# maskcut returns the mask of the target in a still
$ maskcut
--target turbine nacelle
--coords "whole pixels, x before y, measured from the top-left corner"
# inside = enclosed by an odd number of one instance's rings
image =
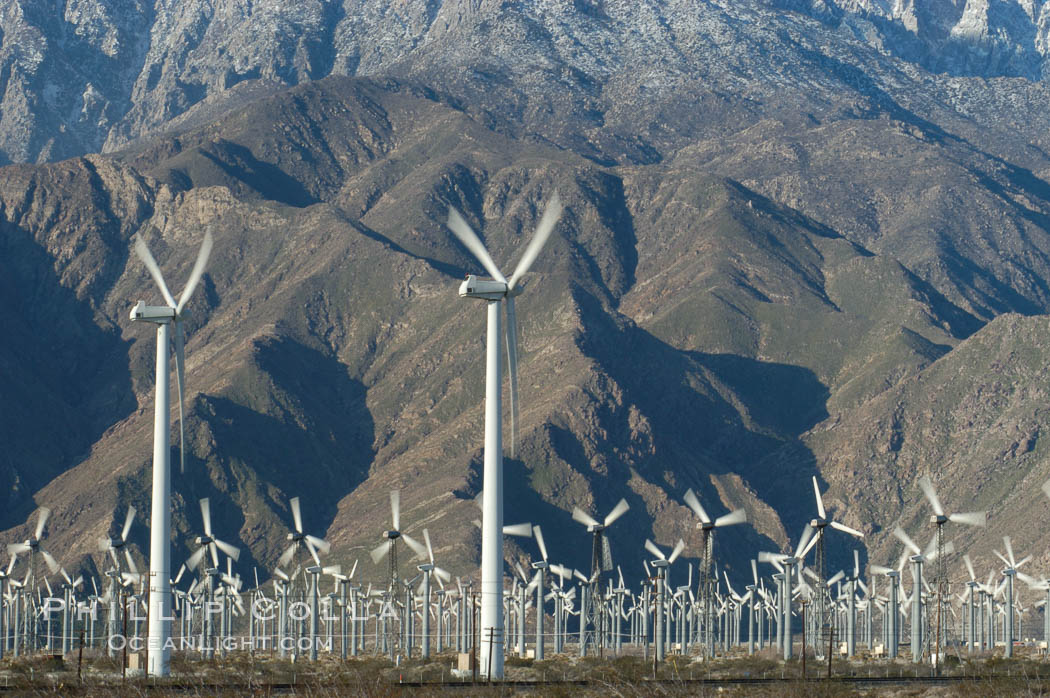
[[[818,530],[824,528],[830,523],[827,519],[823,518],[815,518],[811,520],[810,525],[813,528]]]
[[[166,324],[171,322],[175,318],[176,308],[165,306],[147,306],[144,301],[140,301],[132,309],[130,313],[130,319],[133,321],[144,321],[153,322],[159,324]]]
[[[510,295],[515,296],[521,293],[521,286],[517,287],[513,292],[509,291],[507,282],[493,279],[482,279],[471,273],[460,286],[459,293],[461,297],[482,299],[489,301],[498,301]]]
[[[935,514],[930,516],[930,522],[937,525],[941,525],[948,521],[949,517],[945,515],[941,514]]]
[[[392,540],[400,537],[401,533],[396,530],[389,530],[383,533],[384,537]]]

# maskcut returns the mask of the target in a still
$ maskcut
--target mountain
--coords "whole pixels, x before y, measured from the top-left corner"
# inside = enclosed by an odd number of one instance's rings
[[[155,343],[151,331],[127,320],[134,301],[157,301],[149,275],[131,252],[133,235],[144,235],[176,293],[209,226],[217,239],[208,272],[189,307],[186,472],[173,478],[176,561],[200,525],[196,499],[210,496],[217,534],[246,548],[242,565],[273,566],[291,519],[287,499],[302,496],[306,528],[330,538],[340,562],[362,557],[364,575],[381,575],[364,555],[389,523],[388,491],[400,487],[406,530],[430,529],[442,566],[462,574],[476,566],[481,463],[484,324],[480,305],[457,298],[458,280],[478,266],[444,226],[450,204],[465,212],[503,268],[511,268],[554,190],[567,211],[519,299],[522,402],[520,455],[506,464],[507,520],[543,524],[552,556],[584,569],[590,562],[583,530],[568,516],[574,506],[604,514],[624,495],[632,508],[611,532],[615,559],[637,570],[643,540],[700,542],[681,495],[691,486],[712,513],[743,506],[753,523],[719,532],[718,554],[733,574],[748,575],[748,553],[787,546],[814,514],[810,479],[817,476],[832,512],[868,535],[868,551],[884,562],[898,518],[918,527],[923,507],[913,480],[930,470],[949,508],[989,507],[992,526],[978,536],[961,533],[956,546],[990,562],[985,544],[1009,532],[1018,548],[1036,543],[1038,526],[1020,527],[1017,502],[1031,509],[1047,470],[1039,457],[1038,365],[1050,301],[1050,176],[1044,84],[1029,76],[988,78],[962,70],[944,72],[855,30],[882,5],[577,1],[570,3],[481,2],[276,4],[80,5],[47,14],[25,3],[4,5],[3,76],[31,105],[24,113],[0,101],[0,148],[11,163],[0,180],[0,306],[5,328],[0,391],[6,405],[0,473],[9,493],[0,521],[9,540],[21,535],[36,505],[52,506],[51,545],[74,565],[131,505],[148,511]],[[72,108],[90,74],[99,111]],[[836,565],[853,558],[844,540],[828,549]],[[509,555],[534,554],[530,544],[511,543]],[[140,523],[131,536],[141,550],[148,536]]]

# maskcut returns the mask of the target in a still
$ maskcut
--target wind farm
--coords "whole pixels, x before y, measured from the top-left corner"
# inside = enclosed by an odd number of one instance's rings
[[[1050,484],[1050,153],[1048,9],[1035,2],[642,0],[230,3],[111,3],[83,0],[53,13],[16,1],[0,19],[0,489],[0,690],[42,693],[188,692],[653,694],[1033,694],[1047,691]]]
[[[135,305],[130,320],[157,324],[157,373],[148,573],[141,572],[130,546],[137,509],[129,505],[117,534],[98,538],[99,574],[73,577],[45,547],[52,510],[42,506],[34,515],[32,536],[8,544],[0,621],[0,650],[15,663],[37,656],[76,657],[119,658],[120,676],[184,681],[193,668],[245,657],[294,665],[383,659],[393,668],[416,662],[425,683],[427,667],[446,660],[441,682],[536,680],[528,665],[554,661],[561,671],[584,659],[644,661],[648,679],[657,681],[678,658],[707,680],[716,665],[721,677],[761,656],[805,681],[807,661],[885,678],[906,662],[910,678],[959,676],[952,669],[998,656],[1046,660],[1048,574],[1028,565],[1034,555],[1018,558],[1006,532],[994,563],[981,570],[944,535],[946,522],[979,530],[996,526],[985,511],[947,514],[930,473],[916,478],[917,506],[930,505],[929,528],[905,519],[866,522],[867,531],[890,528],[899,545],[877,559],[864,547],[865,533],[841,522],[845,511],[827,508],[817,476],[797,483],[797,497],[813,499],[816,515],[778,550],[742,551],[750,566],[742,576],[719,557],[715,531],[750,524],[746,509],[723,510],[724,504],[703,505],[692,487],[676,503],[700,537],[644,539],[642,555],[627,553],[614,525],[633,509],[622,497],[599,519],[575,505],[570,526],[558,533],[559,548],[590,551],[563,561],[551,557],[540,525],[504,523],[506,460],[519,458],[518,320],[514,302],[526,285],[543,284],[542,274],[529,274],[566,212],[556,192],[544,205],[534,232],[509,280],[502,275],[479,236],[452,205],[448,210],[448,228],[492,278],[467,275],[458,295],[486,301],[483,486],[479,493],[481,554],[476,566],[448,565],[435,550],[428,521],[403,519],[401,490],[389,490],[389,527],[374,536],[382,542],[365,551],[379,574],[367,580],[359,568],[360,556],[307,531],[316,521],[299,495],[286,501],[292,523],[275,566],[243,567],[240,550],[215,531],[210,498],[201,497],[189,555],[172,576],[171,483],[167,387],[170,324],[175,326],[174,348],[179,405],[180,461],[184,461],[185,307],[204,276],[215,239],[208,229],[179,301],[168,292],[159,266],[140,236],[132,246],[163,296],[165,306]],[[506,348],[511,419],[503,420],[501,344]],[[852,567],[830,572],[830,561],[852,558]],[[615,562],[614,546],[623,559],[643,559],[638,567]],[[504,535],[518,538],[512,552],[504,547]],[[925,549],[915,539],[933,533]],[[183,668],[172,674],[173,655]],[[1050,499],[1050,479],[1041,487]]]

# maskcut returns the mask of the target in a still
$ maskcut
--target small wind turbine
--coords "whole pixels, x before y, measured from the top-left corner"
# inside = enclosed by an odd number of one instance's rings
[[[390,585],[389,590],[392,594],[398,588],[398,565],[396,544],[399,538],[408,545],[420,560],[425,559],[427,554],[426,547],[401,530],[400,519],[400,495],[399,490],[392,490],[390,494],[392,521],[392,529],[388,530],[383,533],[384,542],[372,550],[370,554],[374,564],[378,565],[383,558],[389,556],[389,575]]]
[[[935,651],[938,665],[940,660],[941,652],[940,646],[943,632],[942,614],[946,596],[948,596],[948,585],[943,538],[943,526],[947,521],[982,527],[986,525],[986,512],[955,513],[947,515],[928,475],[923,475],[918,479],[918,483],[929,502],[934,512],[929,521],[936,526],[937,567],[935,575],[936,594],[938,600],[936,622],[937,626]]]
[[[702,531],[702,548],[700,574],[700,586],[701,606],[703,613],[703,633],[706,637],[706,641],[702,641],[702,646],[709,656],[713,656],[715,640],[713,610],[713,591],[718,578],[712,575],[712,554],[714,529],[720,527],[746,522],[746,510],[738,509],[711,520],[691,488],[684,494],[684,501],[698,518],[697,527]]]
[[[184,370],[184,310],[204,272],[213,244],[210,231],[206,231],[197,259],[178,302],[172,296],[165,283],[159,267],[142,238],[136,235],[135,251],[149,271],[165,300],[166,306],[148,306],[141,300],[131,309],[130,320],[151,322],[157,324],[157,341],[151,514],[150,573],[148,637],[147,647],[156,648],[148,653],[146,674],[156,676],[170,675],[171,597],[170,586],[171,552],[171,488],[169,434],[169,326],[175,324],[176,377],[179,396],[180,449],[180,472],[184,472],[185,448],[183,420]]]
[[[511,420],[510,457],[516,457],[518,399],[516,318],[513,299],[523,291],[520,282],[544,246],[562,212],[561,200],[555,194],[549,203],[532,238],[509,281],[502,274],[477,235],[454,208],[450,208],[448,226],[460,241],[476,258],[493,278],[481,279],[472,274],[459,286],[460,297],[484,300],[487,306],[485,420],[484,457],[484,485],[481,574],[481,614],[480,625],[482,674],[491,679],[504,677],[504,626],[502,596],[503,457],[501,388],[502,378],[499,344],[504,333],[501,326],[501,303],[505,303],[507,319],[506,336],[510,382]]]
[[[299,497],[294,497],[289,502],[293,515],[294,531],[287,534],[287,539],[290,543],[280,557],[278,563],[278,567],[286,567],[296,553],[305,547],[312,557],[316,557],[318,551],[327,554],[331,549],[330,543],[316,536],[304,533],[302,519],[300,501]]]
[[[665,593],[667,584],[666,577],[667,568],[674,562],[685,548],[684,540],[679,539],[671,554],[667,555],[650,540],[646,539],[644,545],[647,550],[657,558],[650,563],[657,568],[657,592],[655,633],[656,643],[656,660],[662,662],[665,658],[664,635]]]
[[[1019,576],[1030,585],[1036,583],[1035,579],[1020,572],[1018,568],[1030,561],[1033,557],[1029,555],[1019,561],[1015,559],[1010,537],[1004,535],[1003,540],[1007,555],[1005,557],[997,551],[992,552],[1007,566],[1001,571],[1004,577],[1006,606],[1005,627],[1006,640],[1005,651],[1005,657],[1009,658],[1013,656],[1014,616],[1014,587],[1013,576]]]

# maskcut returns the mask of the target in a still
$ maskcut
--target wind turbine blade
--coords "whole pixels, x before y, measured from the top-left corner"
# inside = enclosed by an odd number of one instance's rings
[[[136,508],[130,505],[129,507],[121,534],[121,540],[126,542],[130,529],[136,514]]]
[[[535,232],[515,270],[508,284],[508,290],[514,290],[521,278],[529,269],[549,238],[563,211],[563,207],[559,197],[556,192],[551,198],[537,227]]]
[[[625,499],[621,499],[610,513],[605,518],[603,523],[605,527],[609,526],[616,520],[622,516],[625,512],[629,510],[629,506]]]
[[[542,560],[547,562],[548,555],[541,529],[539,525],[535,525],[533,528],[533,533],[540,550]]]
[[[293,520],[296,532],[301,534],[303,533],[300,498],[298,496],[293,498],[289,502],[293,517]]]
[[[685,547],[684,541],[680,538],[676,544],[670,556],[667,558],[669,563],[673,563],[677,558],[681,554]]]
[[[140,235],[136,235],[134,249],[137,255],[146,267],[162,294],[169,307],[175,308],[177,305],[165,283],[159,267],[149,250],[146,244]]]
[[[971,581],[976,581],[976,576],[972,561],[967,553],[963,557],[963,559],[965,564]]]
[[[804,529],[798,545],[796,548],[795,558],[803,558],[803,551],[807,549],[806,547],[814,535],[815,531],[812,526],[807,524]]]
[[[893,533],[907,548],[911,550],[914,555],[920,555],[922,551],[919,547],[898,524],[894,529]]]
[[[331,549],[331,544],[327,541],[312,535],[306,535],[305,538],[307,542],[314,546],[314,548],[325,554],[329,553]]]
[[[239,559],[240,552],[238,548],[226,542],[217,539],[213,539],[216,546],[235,561]]]
[[[834,528],[841,531],[858,538],[862,539],[864,536],[864,534],[858,530],[854,529],[836,521],[831,521],[830,525]]]
[[[986,516],[986,512],[969,512],[965,513],[957,513],[949,515],[949,520],[956,523],[981,527],[986,526],[987,521]]]
[[[720,527],[742,523],[746,522],[747,518],[746,511],[743,509],[738,509],[718,517],[713,524],[717,527]]]
[[[497,280],[506,283],[506,278],[501,274],[484,245],[469,225],[454,207],[450,207],[447,225],[464,246],[470,251],[492,277]]]
[[[60,567],[55,558],[47,551],[41,548],[40,552],[52,574],[57,573]]]
[[[7,545],[7,550],[9,555],[14,556],[28,552],[32,549],[30,546],[23,543],[12,543]],[[108,546],[108,540],[107,542],[107,548]]]
[[[693,490],[690,487],[684,495],[684,500],[687,505],[701,521],[703,523],[710,523],[711,521],[707,513],[703,508]]]
[[[47,522],[52,511],[46,507],[41,507],[39,511],[38,519],[34,535],[34,539],[38,541],[40,540]]]
[[[827,580],[826,584],[829,588],[845,576],[845,572],[840,569],[837,573]]]
[[[213,538],[212,544],[211,542],[207,547],[210,553],[213,563],[213,567],[217,569],[219,566],[218,552],[218,548]]]
[[[210,511],[210,502],[209,498],[202,498],[200,501],[200,507],[202,515],[203,525],[205,536],[212,537],[212,533]]]
[[[658,558],[662,560],[667,560],[666,555],[650,540],[646,538],[644,545],[645,549]]]
[[[815,476],[812,476],[813,487],[814,489],[816,501],[819,517],[822,519],[826,519],[826,513],[820,492],[817,480]]]
[[[402,533],[401,537],[405,542],[415,553],[418,558],[422,560],[426,558],[426,548],[420,543],[406,534]]]
[[[139,575],[139,571],[132,555],[131,554],[129,549],[125,548],[124,551],[125,556],[129,569],[132,574],[137,576]]]
[[[597,521],[578,507],[573,507],[572,518],[576,521],[586,526],[597,526],[599,525]]]
[[[1009,565],[1012,567],[1017,567],[1015,555],[1013,549],[1011,540],[1009,536],[1003,536],[1004,547],[1005,547],[1009,561]]]
[[[392,518],[392,526],[394,531],[400,531],[400,490],[392,490],[390,493],[390,498]]]
[[[859,578],[859,573],[860,569],[859,562],[859,552],[856,548],[853,551],[854,561],[853,579]]]
[[[180,476],[185,474],[185,441],[184,418],[184,391],[185,379],[184,342],[184,324],[181,318],[176,318],[175,325],[176,382],[177,382],[179,425],[180,439],[179,443],[180,465]]]
[[[275,576],[276,576],[286,582],[290,581],[289,577],[283,570],[279,568],[275,568],[274,572]]]
[[[293,542],[281,555],[278,561],[278,567],[286,567],[296,552],[297,543]]]
[[[758,586],[759,581],[757,569],[757,561],[754,559],[751,560],[751,565],[753,576],[753,581],[755,586]]]
[[[355,559],[354,563],[349,574],[347,578],[349,580],[353,579],[358,563],[358,559]]]
[[[508,359],[508,368],[510,407],[510,440],[509,457],[517,458],[518,425],[519,415],[517,333],[517,327],[514,300],[513,296],[508,295],[505,299],[505,303],[507,319],[506,326],[506,340]]]
[[[308,539],[306,542],[306,547],[315,563],[319,568],[322,564],[316,550],[316,549]]]
[[[1047,496],[1048,497],[1050,497],[1050,480],[1049,478],[1046,482],[1045,481],[1041,487],[1041,488]]]
[[[811,536],[806,546],[801,551],[799,555],[797,555],[800,559],[805,558],[808,553],[814,548],[822,534]]]
[[[176,315],[179,315],[191,297],[203,274],[211,252],[213,244],[213,239],[210,229],[205,231],[205,235],[194,266],[176,307]]]
[[[917,480],[920,487],[929,501],[937,516],[944,516],[944,510],[928,475],[923,475]]]
[[[531,523],[520,523],[522,524],[504,525],[502,530],[504,535],[510,535],[524,537],[529,537],[532,533],[532,527]]]
[[[876,564],[872,564],[870,567],[870,571],[875,574],[887,575],[896,571],[892,568]]]
[[[187,568],[186,564],[182,564],[175,578],[172,583],[173,585],[177,585],[181,579]]]
[[[423,531],[423,535],[425,543],[427,556],[428,556],[431,565],[435,564],[434,563],[434,558],[432,546],[429,534],[428,529],[424,528]]]
[[[999,552],[993,549],[993,552],[1003,563],[1008,568],[1012,567],[1011,562]]]

